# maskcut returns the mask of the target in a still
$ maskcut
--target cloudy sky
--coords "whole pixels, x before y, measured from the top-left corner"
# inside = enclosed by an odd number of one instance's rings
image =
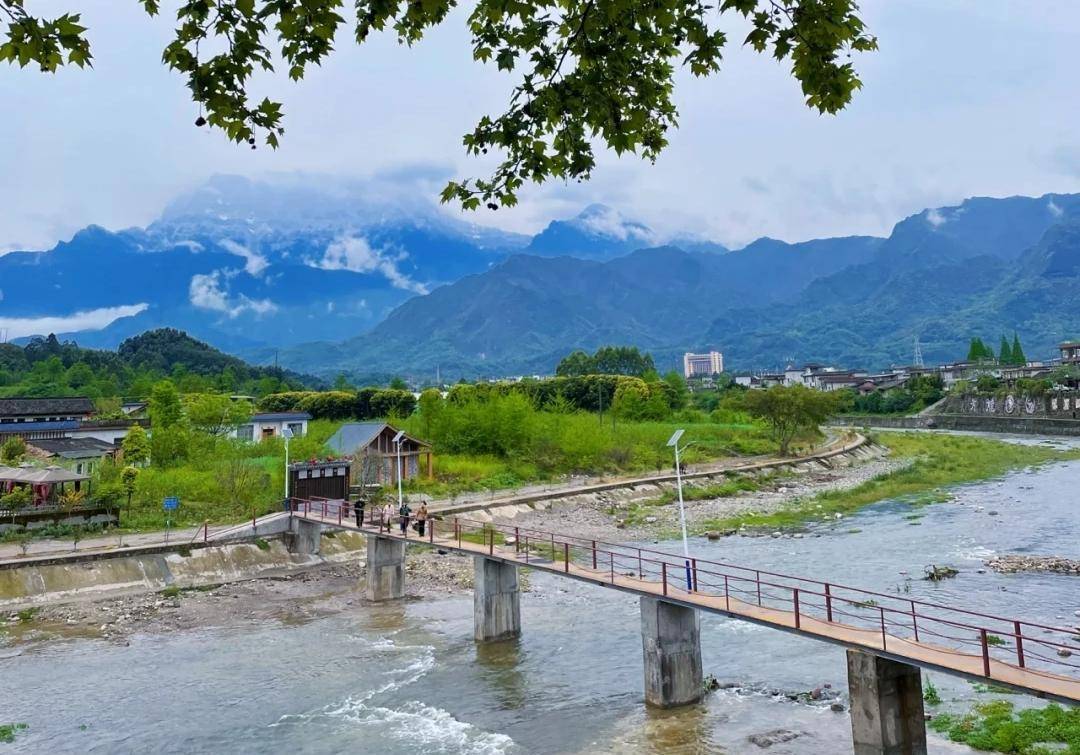
[[[520,231],[536,231],[552,218],[575,214],[584,204],[603,201],[666,232],[692,232],[733,244],[764,235],[791,240],[850,233],[883,233],[903,215],[975,195],[997,196],[1080,190],[1080,99],[1074,71],[1080,70],[1080,4],[1020,3],[1010,0],[867,0],[862,11],[882,50],[857,59],[866,86],[849,109],[835,118],[808,112],[785,66],[732,45],[722,74],[701,81],[681,77],[677,94],[682,126],[657,165],[604,154],[590,185],[550,185],[525,192],[519,209],[475,215],[477,221]],[[285,101],[287,131],[282,149],[249,151],[192,125],[196,114],[179,77],[159,65],[160,52],[173,26],[169,17],[146,18],[133,0],[30,0],[32,12],[81,8],[94,47],[95,69],[47,76],[29,69],[0,68],[0,173],[0,250],[46,248],[91,222],[113,228],[147,224],[172,197],[218,172],[256,176],[293,171],[360,177],[378,174],[470,176],[486,167],[465,157],[459,139],[484,112],[499,112],[509,91],[510,79],[472,61],[462,11],[414,49],[399,47],[387,34],[359,48],[342,33],[338,55],[298,85],[271,76],[258,82],[258,91]],[[424,188],[435,196],[439,181]]]

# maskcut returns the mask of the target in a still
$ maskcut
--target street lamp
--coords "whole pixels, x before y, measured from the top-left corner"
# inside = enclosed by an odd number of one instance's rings
[[[403,504],[402,479],[402,470],[401,447],[405,435],[404,431],[399,431],[395,436],[392,442],[397,446],[398,496],[399,512]]]
[[[282,433],[285,443],[285,481],[284,485],[285,489],[285,504],[289,505],[289,442],[294,436],[293,430],[286,425]]]
[[[684,429],[677,429],[666,444],[674,449],[680,519],[684,551],[687,586],[690,592],[695,588],[692,580],[690,559],[683,493],[682,486],[679,442],[684,433]],[[684,451],[690,444],[683,445]]]

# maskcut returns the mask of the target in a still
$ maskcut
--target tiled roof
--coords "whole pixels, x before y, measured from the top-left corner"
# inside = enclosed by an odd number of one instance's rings
[[[64,397],[42,398],[14,397],[16,398],[0,398],[0,416],[61,416],[84,415],[92,414],[95,409],[92,401],[85,397]]]

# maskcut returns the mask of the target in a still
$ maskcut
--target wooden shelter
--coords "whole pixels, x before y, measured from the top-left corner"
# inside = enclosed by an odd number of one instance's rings
[[[330,461],[314,461],[289,464],[289,493],[291,498],[345,500],[349,497],[350,475],[350,459],[339,459]]]

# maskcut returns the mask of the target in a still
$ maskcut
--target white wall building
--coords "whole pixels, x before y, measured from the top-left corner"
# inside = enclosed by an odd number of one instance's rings
[[[715,351],[701,354],[691,353],[684,353],[684,377],[688,378],[715,375],[723,372],[723,356],[721,352]]]
[[[254,441],[259,441],[267,438],[280,437],[287,426],[291,430],[294,437],[302,437],[307,434],[308,422],[312,419],[311,415],[305,412],[272,412],[253,414],[249,422],[240,425],[233,431],[233,436],[241,440]]]

